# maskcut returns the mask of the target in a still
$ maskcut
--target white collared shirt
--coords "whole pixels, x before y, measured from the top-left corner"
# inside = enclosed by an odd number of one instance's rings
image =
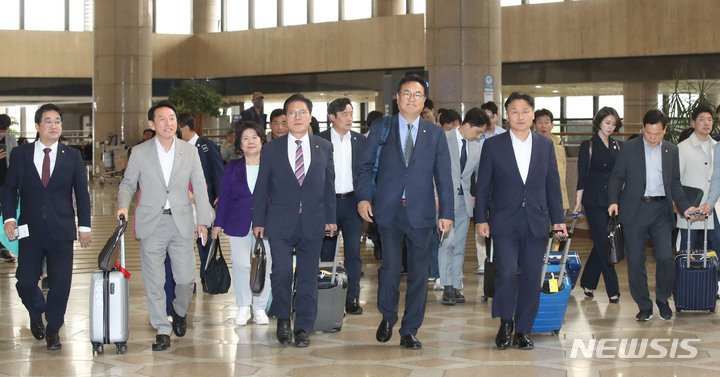
[[[187,142],[194,146],[196,146],[197,142],[199,138],[199,136],[196,132],[195,135]]]
[[[351,140],[352,136],[349,130],[343,137],[333,128],[330,129],[331,140],[333,147],[333,153],[335,176],[335,190],[337,194],[344,194],[354,191],[353,184],[352,157],[352,144]]]
[[[297,147],[296,140],[301,140],[302,144],[303,160],[305,175],[308,172],[311,161],[311,150],[310,146],[308,132],[303,137],[299,139],[295,138],[292,134],[288,133],[288,146],[287,146],[289,162],[293,173],[295,170],[295,161],[296,151]]]
[[[532,151],[532,137],[533,132],[529,132],[528,136],[525,141],[522,141],[516,137],[512,131],[510,131],[511,139],[516,161],[523,183],[526,183],[527,178],[528,174]]]
[[[47,147],[39,141],[36,141],[34,150],[33,159],[34,164],[39,175],[42,180],[42,168],[45,154],[44,149]],[[50,176],[52,176],[57,156],[58,148],[58,143],[57,141],[49,147],[52,150],[49,152],[50,166]]]
[[[156,137],[155,142],[159,160],[166,186],[168,186],[174,162],[175,149],[176,145],[175,138],[174,138],[170,149],[167,153],[159,141]],[[170,208],[169,198],[165,204],[164,208],[166,209]]]

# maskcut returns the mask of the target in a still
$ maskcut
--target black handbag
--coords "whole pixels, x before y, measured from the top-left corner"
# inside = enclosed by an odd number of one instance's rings
[[[99,254],[98,257],[98,268],[103,271],[108,272],[113,270],[116,266],[116,265],[120,250],[120,243],[127,226],[127,222],[124,216],[120,216],[121,223],[114,231]]]
[[[221,250],[219,235],[218,238],[212,240],[209,254],[205,269],[206,272],[205,277],[209,294],[216,294],[227,293],[231,283],[231,279],[228,267]]]
[[[263,291],[265,282],[267,258],[264,243],[262,237],[256,237],[255,244],[251,260],[250,279],[250,288],[253,293],[258,294]]]
[[[625,257],[624,240],[622,227],[616,215],[611,215],[607,230],[607,246],[608,264],[616,264],[622,261]]]

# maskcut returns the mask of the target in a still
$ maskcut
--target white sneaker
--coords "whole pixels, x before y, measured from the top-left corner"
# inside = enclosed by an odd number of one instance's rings
[[[259,309],[261,310],[255,310],[254,313],[254,322],[257,324],[262,325],[266,325],[270,322],[269,321],[268,317],[264,309]]]
[[[244,307],[240,307],[234,321],[235,325],[242,326],[246,325],[251,316],[250,309],[249,305]]]
[[[436,291],[440,291],[444,290],[444,286],[440,285],[440,279],[438,278],[439,279],[435,279],[435,282],[433,286],[433,290]]]

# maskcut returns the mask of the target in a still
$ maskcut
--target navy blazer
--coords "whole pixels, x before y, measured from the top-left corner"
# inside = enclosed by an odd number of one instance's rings
[[[250,190],[247,179],[246,163],[245,156],[239,159],[228,161],[220,188],[220,193],[218,202],[216,208],[216,217],[214,226],[218,226],[223,228],[224,233],[230,236],[243,237],[249,235],[252,218],[253,202],[253,194]]]
[[[41,229],[47,229],[51,238],[60,241],[74,240],[78,237],[75,222],[75,211],[73,207],[73,193],[77,206],[78,225],[90,227],[90,202],[85,168],[80,151],[58,142],[57,155],[54,168],[47,187],[43,187],[41,178],[33,161],[35,143],[29,143],[13,149],[10,166],[5,180],[2,201],[2,208],[4,219],[15,218],[17,214],[18,197],[20,198],[21,212],[17,225],[27,224],[30,236],[45,237]],[[47,228],[41,227],[44,219],[47,223]]]
[[[352,159],[353,181],[353,188],[357,187],[357,174],[360,155],[364,148],[366,140],[365,136],[354,131],[350,131],[351,139]],[[331,133],[330,129],[324,131],[317,134],[319,136],[331,142],[332,143],[331,137]]]
[[[439,202],[439,218],[454,220],[454,199],[449,150],[444,130],[436,125],[420,118],[417,137],[409,164],[405,166],[403,152],[399,135],[399,114],[393,116],[389,135],[381,151],[377,177],[377,189],[373,206],[373,213],[378,224],[384,226],[392,225],[397,212],[402,210],[401,200],[404,188],[405,192],[407,214],[411,226],[416,229],[433,227],[436,223],[435,188]],[[371,201],[372,172],[383,127],[382,117],[372,124],[365,148],[360,157],[356,180],[355,193],[358,201]]]
[[[222,178],[224,170],[224,161],[216,143],[209,139],[203,137],[199,137],[195,145],[198,149],[200,159],[207,186],[208,198],[211,204],[219,197]]]
[[[288,158],[288,134],[266,143],[262,150],[259,173],[254,192],[253,208],[253,227],[265,227],[265,235],[269,238],[288,238],[293,235],[300,217],[299,211],[301,206],[303,221],[301,225],[304,236],[309,239],[319,239],[325,237],[325,224],[336,224],[336,204],[334,182],[333,149],[332,144],[319,136],[309,135],[310,150],[302,153],[311,153],[311,163],[307,169],[302,187],[298,182]]]
[[[532,149],[529,169],[525,184],[523,183],[516,160],[509,131],[486,140],[482,148],[476,188],[475,224],[488,222],[491,234],[505,237],[516,232],[519,222],[524,221],[523,214],[524,212],[534,237],[547,237],[550,224],[564,224],[561,190],[554,145],[550,139],[536,133],[532,133]]]
[[[593,147],[592,156],[589,155],[589,150],[590,140],[583,141],[580,146],[577,165],[578,175],[577,190],[583,190],[582,204],[588,206],[588,205],[608,207],[608,189],[609,177],[614,166],[617,155],[620,151],[621,143],[609,137],[609,148],[605,146],[602,140],[596,132],[591,138]]]

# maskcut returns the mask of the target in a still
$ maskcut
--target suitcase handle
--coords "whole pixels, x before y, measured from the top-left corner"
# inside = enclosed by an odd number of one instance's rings
[[[557,238],[561,241],[565,241],[561,259],[559,280],[561,284],[564,278],[567,260],[570,244],[576,225],[578,217],[585,212],[577,212],[573,213],[569,213],[568,216],[573,218],[570,229],[567,231],[568,237],[557,237],[558,233],[562,233],[562,230],[554,230],[550,231],[542,269],[540,287],[543,287],[551,250],[555,238]]]
[[[703,261],[703,269],[707,268],[707,258],[708,246],[707,242],[708,222],[709,215],[699,212],[690,214],[686,219],[687,223],[687,250],[686,265],[687,269],[691,269],[691,256],[692,252],[691,245],[691,217],[702,218],[704,226],[704,230]]]

